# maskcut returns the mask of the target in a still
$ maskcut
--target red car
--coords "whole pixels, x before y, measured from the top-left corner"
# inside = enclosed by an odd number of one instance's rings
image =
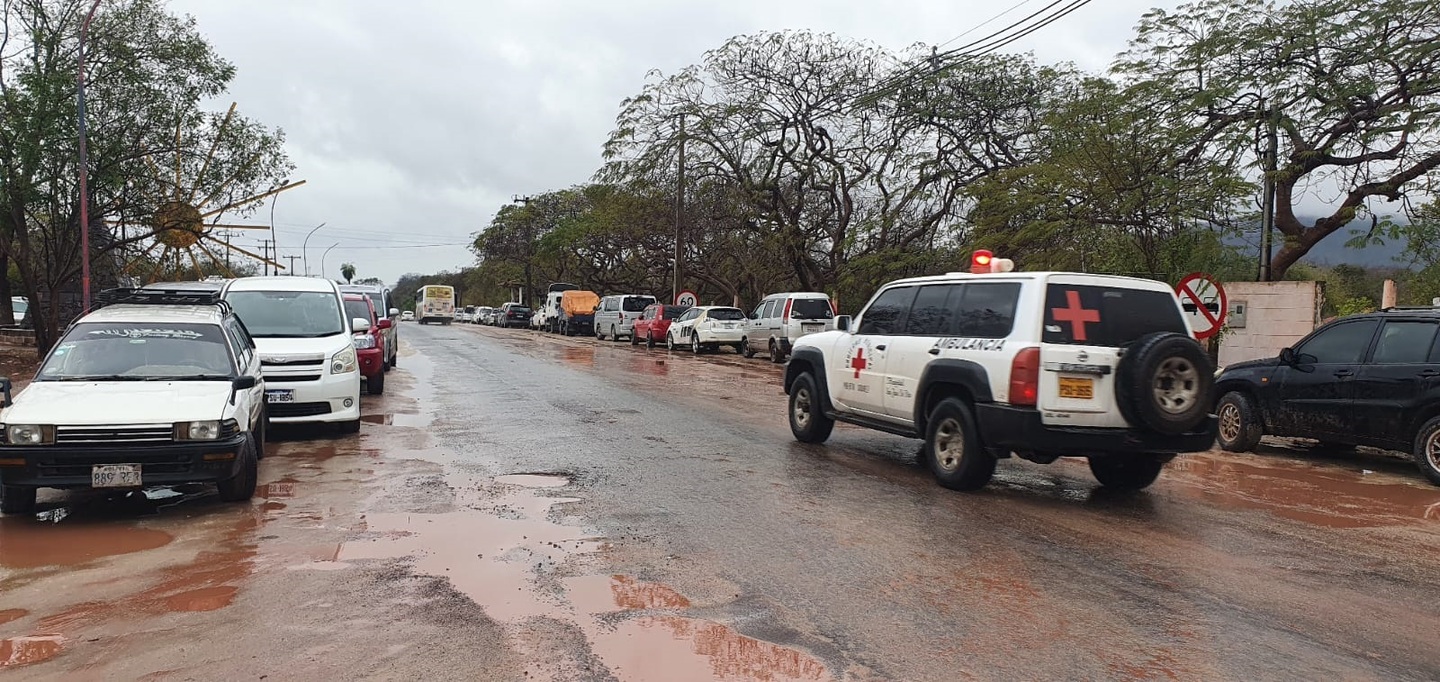
[[[632,345],[638,344],[643,339],[648,347],[654,348],[657,342],[663,343],[672,321],[688,310],[689,306],[654,304],[645,308],[639,319],[634,322],[634,331],[631,337]]]
[[[366,332],[354,334],[354,338],[360,370],[368,393],[372,395],[382,395],[384,390],[386,352],[384,330],[390,326],[391,321],[387,319],[379,319],[369,297],[362,294],[343,294],[346,315],[353,319],[368,320],[371,328]]]

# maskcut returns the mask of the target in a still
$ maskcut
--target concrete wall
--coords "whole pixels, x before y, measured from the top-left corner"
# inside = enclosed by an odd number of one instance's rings
[[[1233,363],[1275,356],[1282,349],[1293,344],[1320,325],[1324,296],[1323,282],[1300,281],[1296,282],[1241,282],[1224,284],[1231,316],[1222,335],[1219,353],[1219,363],[1222,367]],[[1239,321],[1235,314],[1242,305],[1244,313],[1244,327],[1231,326]]]

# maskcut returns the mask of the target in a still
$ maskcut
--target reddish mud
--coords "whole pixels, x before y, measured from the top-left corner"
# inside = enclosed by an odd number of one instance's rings
[[[591,643],[596,653],[620,679],[630,682],[669,682],[677,680],[705,680],[779,682],[800,681],[820,681],[833,679],[823,664],[802,652],[741,635],[726,625],[674,616],[650,616],[623,621],[610,631],[594,635]]]
[[[0,611],[0,624],[2,624],[17,620],[26,616],[29,615],[29,611],[25,609],[4,609]]]
[[[60,653],[64,640],[61,635],[36,635],[32,636],[16,637],[0,640],[0,668],[33,664],[49,660]]]
[[[45,524],[22,518],[0,518],[0,566],[16,569],[26,569],[47,566],[72,566],[97,560],[101,558],[150,550],[164,546],[173,540],[173,536],[163,531],[137,527],[129,524],[109,522]]]

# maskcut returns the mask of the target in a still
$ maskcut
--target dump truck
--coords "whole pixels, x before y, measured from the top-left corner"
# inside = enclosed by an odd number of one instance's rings
[[[559,314],[557,320],[557,332],[567,336],[581,335],[594,336],[594,314],[600,298],[595,292],[582,290],[560,291]]]

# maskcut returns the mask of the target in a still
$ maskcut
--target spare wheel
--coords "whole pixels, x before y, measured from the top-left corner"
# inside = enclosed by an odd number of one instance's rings
[[[1211,404],[1210,395],[1214,377],[1213,363],[1198,342],[1188,336],[1172,332],[1161,332],[1144,336],[1129,346],[1121,360],[1116,374],[1116,399],[1123,416],[1134,426],[1165,435],[1178,435],[1195,429],[1207,418]]]

